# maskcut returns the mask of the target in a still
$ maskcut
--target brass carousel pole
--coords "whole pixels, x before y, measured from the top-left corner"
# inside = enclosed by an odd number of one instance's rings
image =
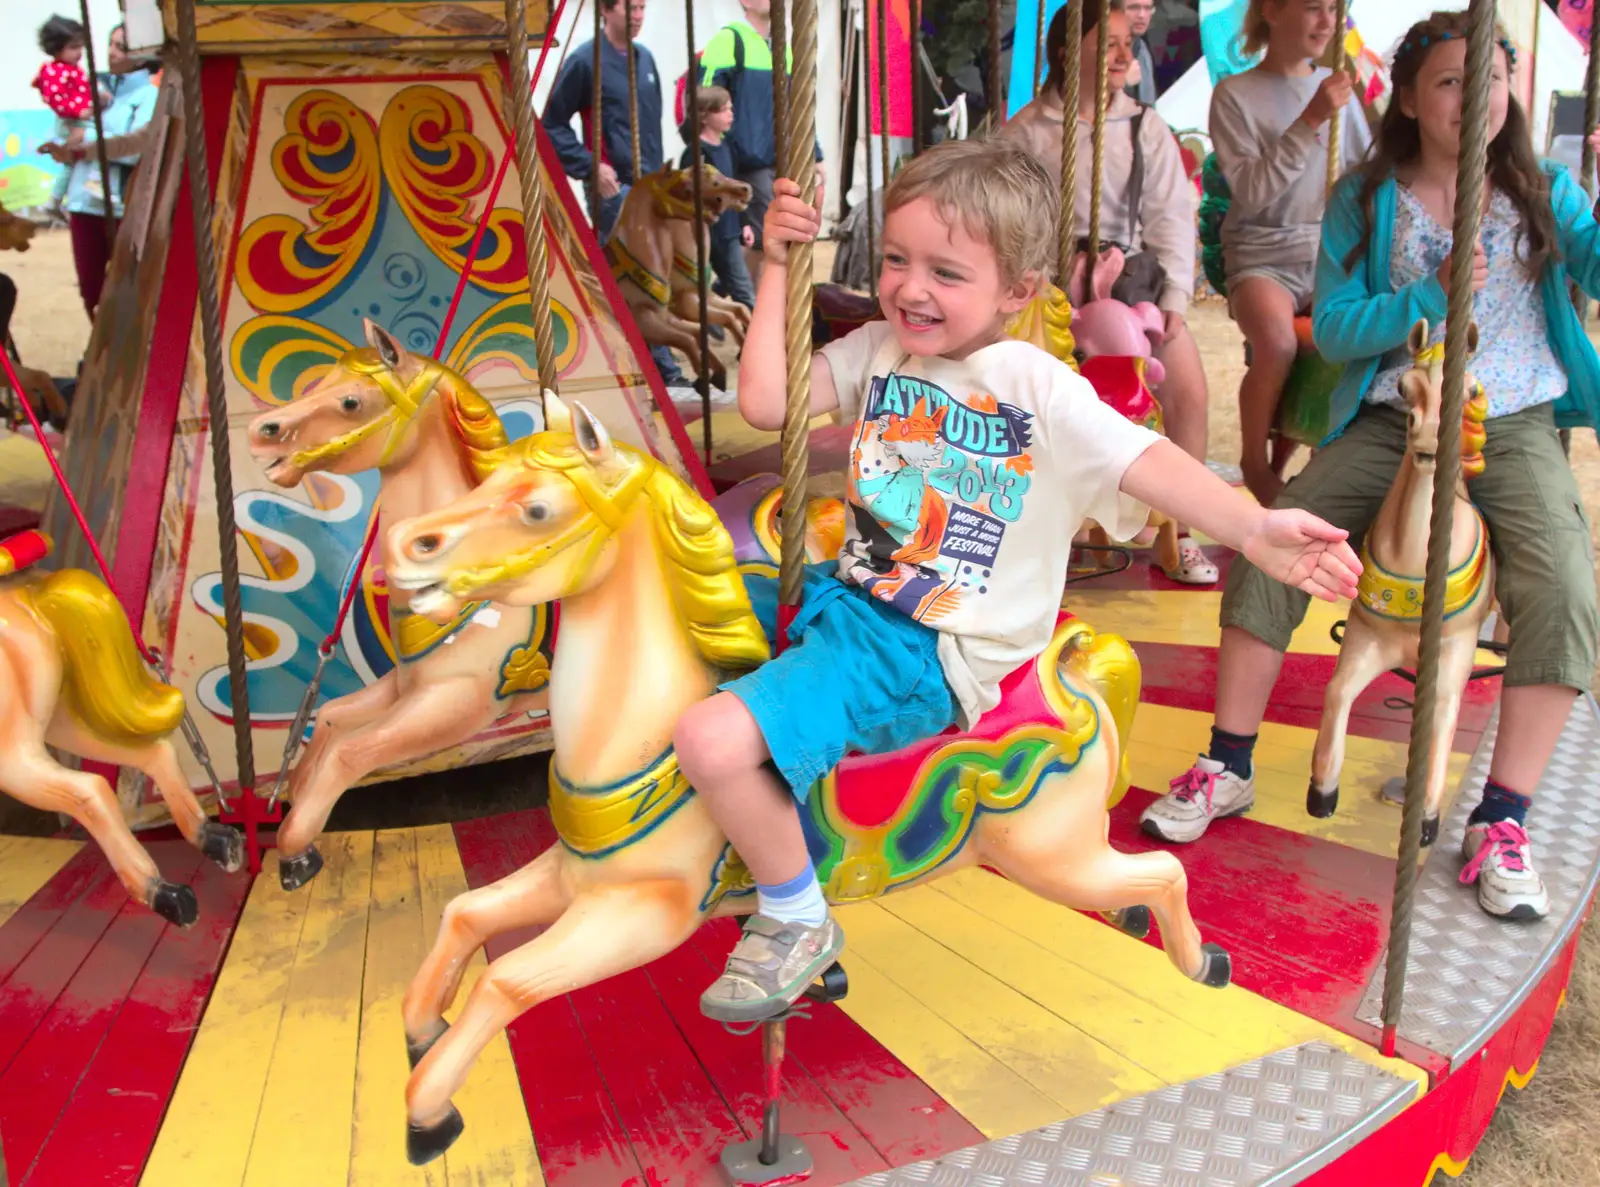
[[[1085,0],[1068,0],[1065,11],[1061,98],[1063,107],[1058,258],[1059,283],[1063,289],[1067,289],[1073,257],[1077,249],[1075,230],[1076,206],[1077,132],[1080,97],[1081,43],[1082,10]]]
[[[881,157],[881,178],[886,192],[891,177],[890,114],[889,89],[890,78],[888,56],[889,45],[887,31],[889,0],[879,0],[877,15],[878,81],[878,102],[880,125]]]
[[[1326,160],[1326,192],[1330,195],[1338,179],[1341,160],[1341,132],[1344,113],[1342,109],[1334,113],[1330,121]],[[1336,5],[1334,36],[1328,52],[1328,64],[1335,72],[1347,69],[1345,35],[1347,24],[1347,0],[1338,0]]]
[[[91,107],[96,137],[96,156],[102,183],[103,204],[105,209],[104,228],[109,250],[114,248],[117,232],[117,222],[113,208],[110,166],[106,150],[102,111],[98,99],[100,77],[97,69],[88,0],[80,0],[81,23],[84,30],[84,44],[91,99]]]
[[[187,173],[199,285],[198,291],[208,424],[214,474],[225,631],[240,801],[244,817],[250,871],[260,871],[253,747],[246,666],[223,350],[219,275],[207,154],[194,0],[177,0],[178,54],[183,99]]]
[[[695,385],[701,399],[702,443],[705,466],[710,467],[713,460],[713,439],[712,412],[707,361],[710,353],[708,326],[709,283],[706,237],[703,219],[703,158],[700,134],[699,92],[701,82],[695,60],[694,0],[685,0],[686,35],[691,66],[687,73],[686,107],[690,123],[693,219],[696,230],[696,265],[698,314],[697,338],[700,360]]]
[[[1460,443],[1465,377],[1473,301],[1472,271],[1473,247],[1478,240],[1484,196],[1489,92],[1494,47],[1495,0],[1471,0],[1469,7],[1462,120],[1463,136],[1456,189],[1443,381],[1414,706],[1405,781],[1405,791],[1382,1003],[1382,1053],[1393,1056],[1402,1013],[1416,883],[1418,879],[1427,782],[1432,746],[1449,746],[1451,738],[1433,736],[1455,496],[1460,470]]]
[[[1046,0],[1037,0],[1036,21],[1034,48],[1035,57],[1033,75],[1032,98],[1037,99],[1040,93],[1042,81],[1047,71],[1047,56],[1046,41],[1047,23],[1045,18]]]
[[[631,184],[636,184],[640,176],[641,163],[640,146],[640,133],[638,115],[638,94],[636,49],[630,25],[628,29],[629,38],[626,59],[627,68],[630,126],[631,172]]]
[[[1096,103],[1093,126],[1088,249],[1085,274],[1086,297],[1092,292],[1095,267],[1098,261],[1102,229],[1101,222],[1103,201],[1104,145],[1108,100],[1108,50],[1107,27],[1110,10],[1110,0],[1096,0],[1100,8],[1097,26]],[[1070,115],[1070,125],[1064,112],[1063,137],[1069,126],[1076,131],[1076,111]],[[1130,230],[1137,221],[1138,211],[1130,212]]]
[[[871,130],[871,72],[868,48],[870,32],[867,6],[872,0],[861,0],[860,60],[861,120],[864,173],[867,259],[869,284],[868,290],[873,299],[877,300],[876,233],[873,214],[873,172]]]
[[[510,102],[516,138],[516,154],[523,213],[524,237],[529,283],[530,310],[535,332],[535,346],[541,387],[559,395],[559,379],[557,371],[548,282],[548,263],[544,213],[544,192],[537,154],[536,119],[533,108],[525,0],[505,0],[511,85]],[[596,95],[600,92],[596,77]],[[599,157],[595,157],[597,173]]]
[[[603,32],[601,0],[594,0],[592,61],[591,132],[591,150],[592,158],[590,182],[591,221],[598,232],[602,198],[600,192],[600,168],[603,157],[603,135],[602,130],[603,108],[603,63],[602,52]]]
[[[1597,197],[1596,154],[1588,139],[1600,124],[1600,22],[1592,12],[1585,80],[1585,103],[1584,136],[1581,159],[1580,179],[1592,207]],[[1573,299],[1581,321],[1587,321],[1589,309],[1588,298],[1575,283],[1572,288]]]
[[[1002,99],[1003,83],[1001,76],[1001,37],[1000,0],[988,0],[988,72],[986,80],[986,99],[989,112],[990,131],[996,131],[1005,120],[1005,105]]]
[[[920,155],[924,147],[924,142],[921,106],[918,99],[923,83],[922,65],[924,54],[922,42],[922,0],[910,0],[911,93],[912,131],[912,155]]]

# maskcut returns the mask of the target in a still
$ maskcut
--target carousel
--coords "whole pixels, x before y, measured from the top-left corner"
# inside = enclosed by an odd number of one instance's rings
[[[1295,636],[1259,739],[1255,809],[1177,850],[1140,831],[1140,812],[1205,748],[1216,684],[1219,590],[1169,580],[1172,524],[1153,520],[1149,552],[1086,535],[1048,648],[1005,680],[1002,703],[974,726],[830,771],[801,812],[809,845],[850,946],[788,1013],[729,1030],[698,1008],[755,900],[749,874],[678,769],[670,738],[679,712],[782,647],[753,613],[746,577],[777,577],[780,624],[798,603],[803,565],[837,552],[847,432],[808,417],[813,345],[875,315],[874,296],[814,282],[811,244],[790,248],[787,411],[780,435],[755,433],[717,400],[749,315],[711,290],[707,227],[751,194],[699,160],[638,178],[604,248],[592,235],[533,109],[567,0],[325,6],[339,18],[308,23],[292,1],[167,0],[159,143],[133,188],[45,520],[0,544],[0,789],[75,823],[53,837],[0,836],[0,1184],[847,1184],[1423,1184],[1462,1172],[1504,1093],[1534,1076],[1600,875],[1600,709],[1579,697],[1538,792],[1548,917],[1497,923],[1461,887],[1453,846],[1487,773],[1499,687],[1488,548],[1460,477],[1481,463],[1483,399],[1470,374],[1470,255],[1458,256],[1443,349],[1418,325],[1406,390],[1418,431],[1367,545],[1381,579],[1349,606],[1317,604]],[[919,152],[923,87],[890,76],[924,60],[919,0],[850,8],[842,78],[818,78],[819,5],[794,0],[772,9],[780,172],[814,195],[817,87],[841,84],[865,138],[867,234],[889,170],[890,91],[904,84]],[[1073,270],[1076,175],[1091,170],[1090,243],[1098,243],[1108,75],[1101,38],[1093,154],[1064,137],[1059,275],[1009,329],[1082,372],[1124,416],[1160,426],[1150,315]],[[546,753],[522,807],[491,816],[372,829],[338,828],[336,806],[349,789],[443,771],[472,781],[486,763]],[[1472,0],[1461,185],[1481,187],[1494,0]],[[1309,354],[1293,381],[1281,432],[1312,445],[1327,368]],[[694,398],[663,388],[648,350],[677,349],[697,374]],[[1066,108],[1076,108],[1081,45],[1067,38]],[[991,3],[991,85],[1000,82],[998,5]],[[1479,213],[1462,209],[1455,242],[1473,241]]]

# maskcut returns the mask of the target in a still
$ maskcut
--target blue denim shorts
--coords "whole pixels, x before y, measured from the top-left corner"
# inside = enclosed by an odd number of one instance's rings
[[[776,767],[799,802],[805,802],[813,785],[849,753],[887,754],[939,733],[957,720],[958,704],[945,679],[937,653],[938,633],[837,578],[835,561],[807,567],[801,608],[790,628],[788,649],[768,663],[720,687],[738,696],[757,721]],[[747,574],[746,583],[755,610],[770,638],[776,637],[777,580]]]

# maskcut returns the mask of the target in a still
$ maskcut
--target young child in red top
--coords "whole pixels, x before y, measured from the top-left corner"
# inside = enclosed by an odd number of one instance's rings
[[[74,146],[82,140],[82,130],[88,127],[95,103],[88,76],[79,64],[85,50],[85,34],[82,24],[64,17],[54,15],[40,28],[38,36],[40,48],[51,60],[42,67],[31,84],[39,90],[45,103],[59,118],[53,139],[57,142]],[[56,182],[51,204],[58,209],[65,194],[69,172],[64,170]],[[109,97],[102,92],[102,103],[109,103]]]

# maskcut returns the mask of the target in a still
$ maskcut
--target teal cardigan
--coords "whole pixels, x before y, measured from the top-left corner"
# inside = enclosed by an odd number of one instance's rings
[[[1394,290],[1390,273],[1397,183],[1391,176],[1374,192],[1374,229],[1364,261],[1347,273],[1343,261],[1360,241],[1365,221],[1358,201],[1362,178],[1351,174],[1340,180],[1328,202],[1316,270],[1312,337],[1319,352],[1328,362],[1345,366],[1331,397],[1329,422],[1333,427],[1323,445],[1337,438],[1355,417],[1385,354],[1404,345],[1415,321],[1426,318],[1432,326],[1446,320],[1448,298],[1434,274]],[[1569,281],[1576,281],[1588,295],[1600,300],[1600,232],[1586,196],[1562,165],[1547,161],[1542,164],[1551,182],[1551,200],[1557,226],[1559,257],[1546,265],[1540,286],[1553,352],[1567,374],[1570,388],[1554,405],[1556,424],[1565,428],[1600,424],[1600,362],[1568,297]]]

